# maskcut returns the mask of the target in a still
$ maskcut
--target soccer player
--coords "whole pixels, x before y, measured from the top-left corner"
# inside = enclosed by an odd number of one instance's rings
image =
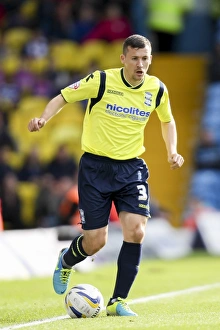
[[[144,160],[140,156],[145,150],[143,143],[144,139],[144,130],[151,114],[155,110],[161,123],[162,135],[164,140],[171,169],[177,169],[183,165],[184,159],[177,151],[177,135],[175,122],[171,110],[167,88],[158,78],[147,74],[148,69],[152,60],[150,40],[140,35],[132,35],[123,42],[123,52],[120,56],[123,67],[93,72],[86,77],[61,90],[61,94],[53,98],[47,105],[40,118],[32,118],[27,126],[30,132],[39,131],[55,115],[62,109],[67,102],[72,103],[82,100],[89,99],[84,119],[81,145],[84,152],[79,163],[78,183],[79,205],[82,229],[82,234],[75,238],[69,247],[61,250],[53,277],[53,284],[56,294],[63,294],[67,288],[72,267],[97,252],[106,244],[108,233],[108,224],[111,207],[113,201],[118,212],[123,234],[123,240],[117,263],[117,273],[114,291],[107,305],[106,315],[137,316],[125,302],[137,274],[141,256],[142,243],[144,238],[147,220],[150,216],[148,186],[148,169]]]

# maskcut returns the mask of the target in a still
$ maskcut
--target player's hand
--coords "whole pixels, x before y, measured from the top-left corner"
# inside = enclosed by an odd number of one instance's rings
[[[28,129],[30,132],[39,131],[41,128],[45,126],[46,122],[47,121],[43,118],[34,118],[30,120],[28,124]]]
[[[169,158],[168,156],[168,161],[170,164],[170,168],[173,170],[179,168],[183,165],[184,161],[184,159],[181,155],[176,153],[177,154],[172,154]]]

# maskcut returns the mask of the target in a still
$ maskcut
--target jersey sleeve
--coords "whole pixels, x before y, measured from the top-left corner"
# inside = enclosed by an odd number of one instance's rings
[[[159,118],[161,122],[170,122],[173,118],[171,107],[170,103],[169,96],[167,88],[165,84],[161,83],[161,87],[163,91],[159,104],[155,109]]]
[[[86,77],[72,84],[61,90],[61,93],[66,102],[70,103],[74,103],[74,102],[92,98],[96,98],[98,94],[100,83],[100,70],[99,72],[98,70],[93,73],[90,74]]]

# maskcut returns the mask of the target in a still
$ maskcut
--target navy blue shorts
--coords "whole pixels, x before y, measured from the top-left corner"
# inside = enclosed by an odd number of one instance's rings
[[[131,213],[143,215],[149,217],[149,204],[148,185],[147,181],[148,177],[148,169],[143,159],[139,158],[135,158],[128,160],[114,160],[106,157],[98,156],[88,153],[84,153],[81,158],[79,165],[78,187],[79,191],[79,206],[81,218],[82,228],[86,230],[101,228],[108,224],[112,201],[114,202],[118,214],[122,211],[126,211]]]

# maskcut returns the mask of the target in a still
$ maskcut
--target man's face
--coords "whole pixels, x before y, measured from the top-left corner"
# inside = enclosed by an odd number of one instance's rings
[[[126,55],[122,54],[120,58],[121,58],[121,61],[124,66],[124,74],[126,79],[130,84],[134,86],[139,84],[144,79],[145,75],[147,72],[152,59],[151,51],[151,47],[149,46],[144,47],[146,48],[131,48],[130,45],[127,49],[127,51]]]

